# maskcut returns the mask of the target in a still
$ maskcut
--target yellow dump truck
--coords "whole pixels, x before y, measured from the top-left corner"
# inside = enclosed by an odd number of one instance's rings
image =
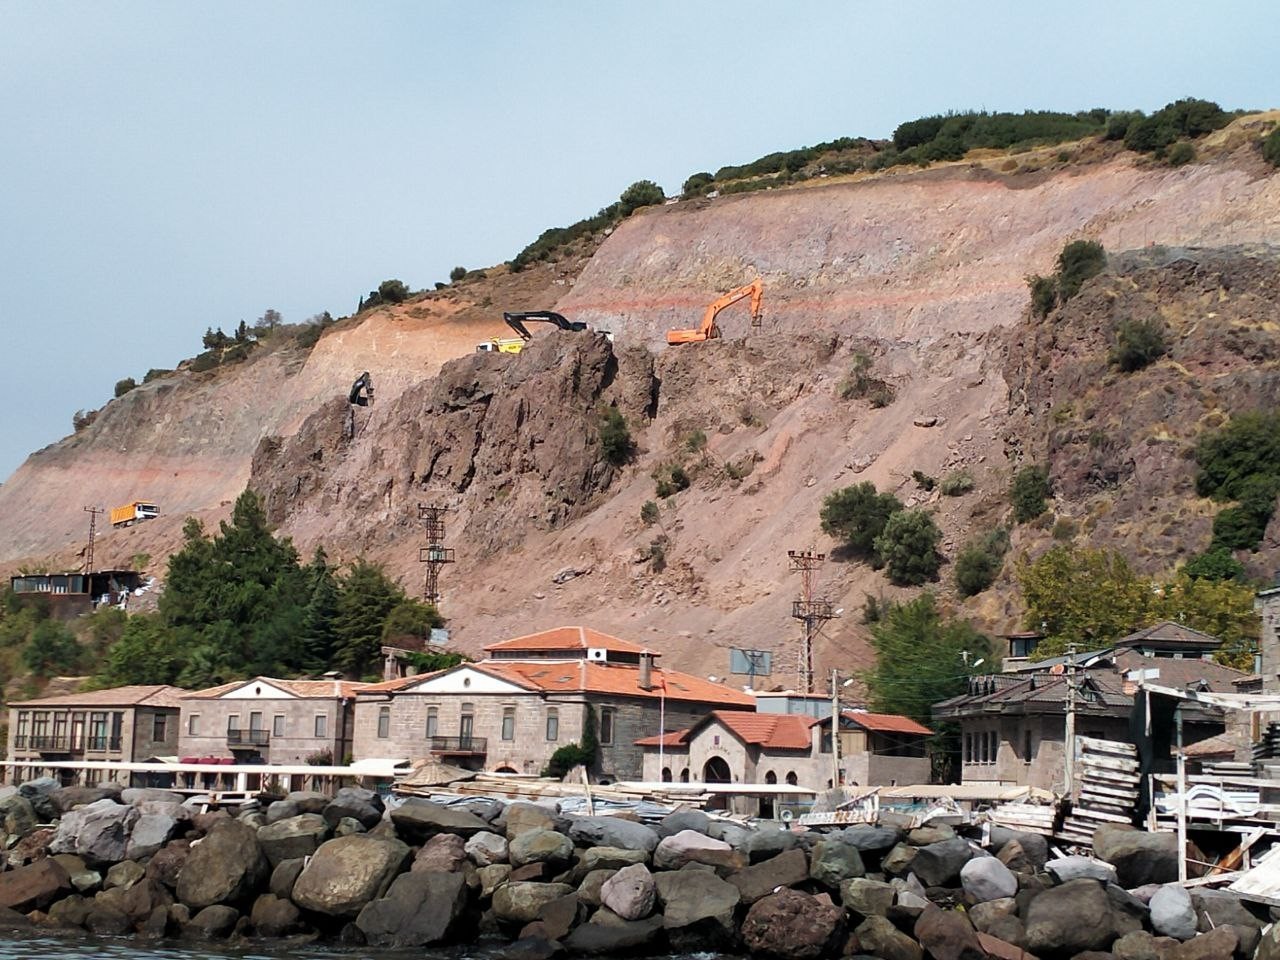
[[[159,513],[158,508],[153,504],[142,501],[135,501],[126,505],[113,508],[110,512],[110,521],[113,527],[125,527],[141,521],[158,517]]]

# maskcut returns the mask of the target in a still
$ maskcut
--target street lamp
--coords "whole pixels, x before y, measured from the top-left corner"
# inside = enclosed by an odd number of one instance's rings
[[[839,736],[840,711],[839,696],[840,689],[850,686],[853,682],[852,677],[846,679],[841,683],[838,676],[838,672],[834,667],[831,672],[832,726],[831,738],[832,742],[832,785],[833,789],[841,787],[841,778]]]

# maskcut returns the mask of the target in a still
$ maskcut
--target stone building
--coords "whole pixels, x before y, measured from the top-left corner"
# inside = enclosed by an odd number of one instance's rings
[[[352,755],[354,706],[357,692],[370,685],[334,679],[314,680],[289,680],[259,677],[186,694],[180,701],[178,752],[184,759],[230,758],[239,763],[299,764],[327,756],[333,764],[342,764]]]
[[[957,752],[962,782],[983,782],[1061,790],[1064,786],[1067,700],[1074,700],[1076,734],[1086,737],[1130,741],[1130,718],[1138,676],[1158,685],[1234,693],[1249,675],[1202,658],[1206,642],[1212,649],[1220,644],[1215,638],[1160,644],[1142,631],[1108,649],[1078,654],[1070,664],[1065,657],[1041,662],[1041,669],[1020,668],[1018,672],[970,678],[968,692],[933,705],[934,721],[955,723],[961,728]],[[1223,733],[1236,718],[1226,717],[1220,709],[1200,704],[1186,704],[1183,708],[1185,741],[1189,744]]]
[[[178,753],[179,703],[186,690],[167,685],[135,685],[14,702],[9,705],[8,758],[21,761],[103,761],[136,762],[159,756],[172,756]],[[51,767],[47,772],[36,768],[10,768],[9,782],[16,783],[49,774],[68,782],[97,783],[98,775],[91,771],[77,774]]]
[[[709,714],[687,729],[637,741],[644,750],[644,780],[756,785],[788,784],[810,788],[816,793],[831,787],[834,780],[860,786],[928,783],[931,766],[924,747],[932,731],[907,717],[850,710],[841,712],[839,757],[833,757],[830,716],[817,718],[810,715],[719,710]],[[736,812],[772,814],[765,799],[758,808],[754,800],[744,798],[733,806]]]
[[[581,741],[587,710],[592,712],[600,748],[598,771],[601,782],[640,778],[644,750],[635,742],[645,735],[690,725],[711,710],[722,707],[752,710],[755,702],[749,694],[690,675],[658,668],[653,650],[583,627],[561,627],[485,646],[487,659],[424,676],[395,680],[362,689],[356,699],[354,745],[356,757],[433,757],[474,770],[539,774],[558,748]]]

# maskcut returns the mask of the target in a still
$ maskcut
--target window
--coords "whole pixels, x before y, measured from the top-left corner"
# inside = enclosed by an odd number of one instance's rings
[[[777,777],[775,772],[771,770],[766,772],[765,779],[765,783],[768,784],[773,785],[777,783]]]
[[[167,716],[161,713],[157,713],[153,715],[153,729],[152,740],[158,742],[162,742],[166,740]]]
[[[614,722],[615,708],[601,708],[599,742],[603,745],[609,745],[613,743],[614,739]]]
[[[459,729],[460,749],[470,749],[474,725],[474,705],[468,702],[460,705]]]
[[[426,721],[426,738],[432,738],[438,737],[438,726],[439,714],[438,707],[428,707]]]
[[[670,768],[664,767],[661,771],[661,778],[662,782],[672,782],[672,773]]]
[[[120,750],[122,743],[123,712],[113,712],[111,718],[111,737],[109,745],[109,749],[114,750]]]
[[[504,741],[513,741],[515,730],[515,707],[505,707],[503,711],[501,725],[501,739]]]
[[[988,733],[989,741],[989,755],[991,763],[996,763],[998,758],[999,739],[997,731],[991,731]]]
[[[796,773],[793,771],[789,771],[786,775],[785,779],[787,784],[794,786],[798,784],[798,779]]]
[[[390,710],[389,706],[384,706],[379,709],[377,725],[377,737],[383,739],[388,738],[390,730]]]
[[[259,732],[263,730],[263,715],[261,712],[255,711],[250,713],[250,725],[249,729],[252,731]]]
[[[239,714],[229,714],[227,720],[227,728],[228,734],[239,732]]]
[[[107,714],[102,712],[95,712],[90,714],[90,733],[88,749],[100,751],[106,749],[107,739]],[[38,728],[41,715],[37,714],[37,726]]]
[[[327,714],[316,714],[314,720],[314,736],[317,738],[323,738],[327,737]]]
[[[988,762],[988,742],[987,733],[984,731],[977,734],[979,744],[979,755],[978,762],[983,763]]]
[[[199,725],[200,715],[194,714],[190,714],[188,720],[188,732],[189,736],[197,736],[199,731]]]
[[[285,715],[274,715],[273,720],[272,735],[275,737],[283,737],[285,734]]]
[[[548,708],[546,718],[546,741],[554,741],[558,740],[558,725],[559,721],[557,708]]]
[[[1029,726],[1024,731],[1023,762],[1029,764],[1032,758],[1032,732]]]

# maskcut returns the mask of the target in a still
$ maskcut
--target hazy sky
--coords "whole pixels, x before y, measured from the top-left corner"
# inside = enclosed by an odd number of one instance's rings
[[[1232,107],[1280,107],[1274,2],[929,2],[456,2],[23,2],[0,0],[0,370],[9,386],[0,445],[0,479],[8,476],[28,453],[70,432],[72,412],[104,404],[116,381],[196,354],[204,328],[251,322],[272,306],[293,322],[320,312],[350,313],[362,293],[393,276],[419,288],[445,278],[453,265],[486,266],[509,258],[543,229],[594,213],[635,179],[652,178],[673,193],[690,173],[844,135],[888,136],[899,121],[951,109],[1155,108],[1192,94]]]

